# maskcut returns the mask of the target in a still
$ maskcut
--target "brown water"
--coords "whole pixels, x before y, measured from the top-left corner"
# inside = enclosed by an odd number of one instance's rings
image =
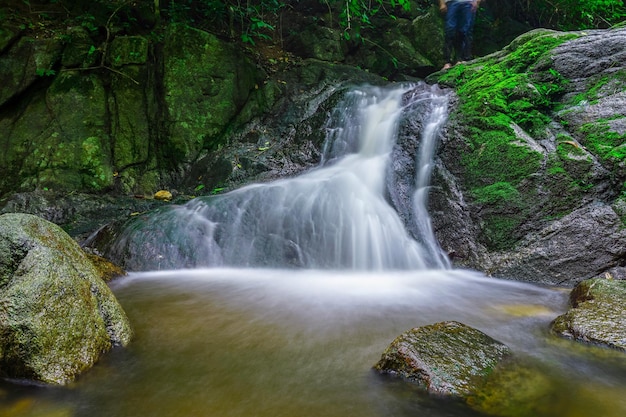
[[[486,278],[466,271],[427,271],[392,273],[357,273],[271,270],[209,269],[137,274],[114,284],[113,288],[133,324],[136,335],[129,348],[114,350],[71,386],[61,388],[22,386],[5,382],[0,385],[0,416],[48,417],[213,416],[303,417],[480,416],[463,405],[430,398],[410,383],[376,374],[371,368],[387,345],[399,334],[415,326],[455,319],[474,326],[510,346],[517,355],[530,358],[543,366],[551,406],[536,417],[626,416],[626,357],[620,353],[579,345],[552,337],[546,332],[550,321],[565,309],[566,291]]]

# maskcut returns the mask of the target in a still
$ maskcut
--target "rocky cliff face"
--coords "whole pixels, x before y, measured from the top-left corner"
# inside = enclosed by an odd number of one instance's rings
[[[161,187],[178,182],[204,150],[219,146],[224,134],[264,77],[263,73],[233,45],[220,41],[213,35],[186,27],[173,25],[168,28],[163,43],[157,45],[142,36],[118,36],[106,45],[106,51],[97,51],[84,29],[73,29],[63,37],[37,39],[16,34],[6,44],[0,60],[3,88],[0,100],[0,122],[2,155],[0,193],[38,189],[91,192],[116,191],[122,194],[152,193]],[[98,58],[99,52],[107,55]]]

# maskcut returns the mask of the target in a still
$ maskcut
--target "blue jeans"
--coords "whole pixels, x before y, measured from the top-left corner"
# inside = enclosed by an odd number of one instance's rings
[[[452,63],[452,54],[456,49],[456,57],[460,60],[471,60],[472,33],[474,21],[475,13],[472,9],[472,2],[460,2],[453,0],[446,3],[447,11],[445,17],[445,24],[444,28],[445,32],[444,58],[445,62]],[[455,42],[459,36],[459,43]]]

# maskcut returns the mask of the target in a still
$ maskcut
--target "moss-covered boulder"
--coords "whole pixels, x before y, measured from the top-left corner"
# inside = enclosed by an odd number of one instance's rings
[[[611,275],[583,281],[574,288],[570,296],[571,309],[553,321],[551,328],[554,333],[560,336],[583,342],[606,346],[626,352],[626,280],[612,279]]]
[[[64,384],[74,379],[78,374],[92,366],[102,354],[117,345],[127,345],[131,339],[132,333],[127,317],[110,290],[101,277],[99,270],[72,239],[56,225],[35,216],[23,214],[5,214],[0,217],[0,376],[29,379],[54,384]]]
[[[11,42],[0,55],[0,150],[0,195],[10,192],[43,189],[97,193],[114,191],[125,194],[152,195],[161,188],[177,188],[176,184],[203,152],[217,148],[226,142],[228,132],[235,124],[247,122],[254,114],[238,115],[253,94],[261,85],[266,75],[237,44],[223,40],[206,32],[183,25],[166,26],[162,38],[120,34],[114,31],[104,40],[95,32],[75,27],[43,33],[37,39],[21,36],[0,25],[0,29]]]
[[[457,322],[449,321],[411,329],[395,339],[385,351],[375,367],[380,372],[399,376],[415,382],[432,394],[457,398],[465,398],[479,386],[499,363],[512,354],[508,347],[478,330]]]
[[[431,78],[454,88],[458,96],[452,106],[446,136],[440,149],[441,169],[434,176],[437,182],[451,178],[463,197],[452,203],[444,203],[447,184],[437,183],[433,195],[433,207],[448,214],[446,219],[433,219],[441,243],[448,251],[457,255],[456,262],[507,278],[571,285],[621,263],[624,258],[625,235],[619,232],[624,222],[623,198],[625,194],[624,114],[626,83],[626,28],[617,28],[613,30],[581,32],[562,32],[535,30],[519,37],[501,51],[435,75]],[[471,245],[454,238],[455,232],[447,233],[446,224],[457,224],[471,222],[464,235],[475,236]],[[581,253],[594,248],[609,255],[590,263]],[[594,240],[588,242],[582,229],[594,230]],[[560,261],[566,259],[569,263],[565,272]],[[475,248],[478,253],[468,253],[467,247]],[[582,224],[580,232],[575,234],[576,224]]]

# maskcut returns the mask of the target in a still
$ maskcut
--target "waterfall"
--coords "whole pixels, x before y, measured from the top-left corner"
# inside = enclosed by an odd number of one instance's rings
[[[449,266],[434,237],[426,208],[433,153],[439,130],[447,115],[447,97],[434,87],[421,83],[382,88],[365,86],[350,90],[334,110],[325,127],[327,134],[322,161],[319,167],[297,177],[264,184],[255,184],[221,195],[196,198],[184,205],[169,207],[133,220],[112,246],[108,256],[114,259],[123,259],[127,270],[171,269],[215,266],[371,270],[394,270],[444,268]],[[419,240],[409,234],[400,216],[385,198],[386,174],[402,118],[419,117],[423,119],[413,205]]]

